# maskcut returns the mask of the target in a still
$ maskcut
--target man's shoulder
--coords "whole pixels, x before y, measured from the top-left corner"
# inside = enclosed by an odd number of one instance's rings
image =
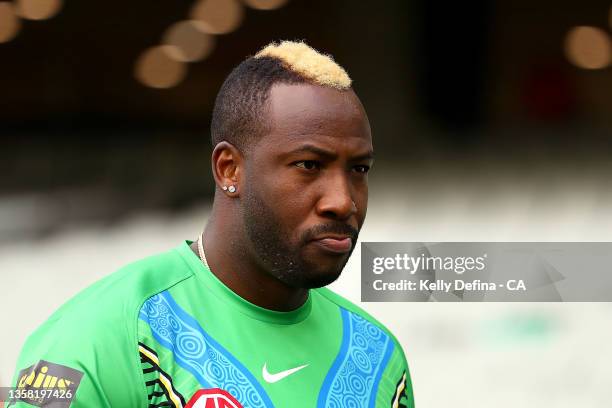
[[[86,288],[63,305],[29,336],[24,345],[17,362],[17,371],[12,384],[21,387],[28,384],[35,388],[40,386],[40,382],[29,383],[37,372],[47,372],[75,383],[82,406],[142,406],[146,400],[146,388],[141,376],[140,359],[137,350],[137,319],[142,304],[150,297],[188,279],[193,275],[189,266],[184,259],[183,247],[133,262]]]
[[[400,343],[389,329],[377,319],[356,304],[327,288],[323,287],[314,290],[328,301],[333,303],[350,314],[359,318],[364,319],[387,334],[393,340],[396,345],[400,346]]]
[[[110,329],[116,334],[120,330],[128,329],[136,324],[137,315],[143,303],[152,296],[191,277],[193,273],[175,248],[165,252],[147,257],[128,264],[104,278],[97,281],[74,296],[53,313],[46,322],[39,327],[30,337],[44,335],[49,331],[65,333],[76,331],[90,335],[104,332]]]

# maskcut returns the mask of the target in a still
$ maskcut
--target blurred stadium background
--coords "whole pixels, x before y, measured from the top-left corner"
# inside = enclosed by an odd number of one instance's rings
[[[209,120],[216,92],[233,65],[274,39],[302,39],[333,56],[349,71],[373,125],[377,161],[370,178],[371,190],[368,219],[360,237],[364,241],[612,241],[612,56],[612,10],[610,1],[568,2],[512,0],[440,1],[206,0],[118,1],[0,0],[0,311],[0,385],[9,385],[17,354],[26,336],[71,295],[128,262],[175,246],[183,239],[194,239],[205,223],[213,190],[209,166]],[[612,306],[608,303],[506,304],[371,303],[362,305],[390,327],[404,345],[411,367],[418,407],[608,407],[612,398]],[[359,303],[359,249],[333,289]]]

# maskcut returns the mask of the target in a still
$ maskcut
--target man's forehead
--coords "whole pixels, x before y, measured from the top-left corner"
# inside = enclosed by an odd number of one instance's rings
[[[350,121],[361,122],[367,118],[359,100],[352,89],[341,90],[310,84],[276,84],[271,88],[268,100],[268,119],[271,126],[290,126],[294,124],[298,127],[309,126],[317,126],[320,122],[328,120],[344,122]]]
[[[270,93],[267,117],[269,135],[274,143],[281,143],[302,142],[306,139],[318,138],[329,139],[365,139],[362,141],[354,140],[350,143],[360,142],[359,144],[367,143],[371,146],[371,138],[368,120],[359,100],[352,90],[341,91],[320,86],[305,84],[294,85],[278,84],[271,89]],[[342,142],[338,140],[327,140],[323,143],[333,142],[332,144]]]

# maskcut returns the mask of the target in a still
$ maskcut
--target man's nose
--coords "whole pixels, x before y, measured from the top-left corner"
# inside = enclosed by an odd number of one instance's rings
[[[335,174],[333,177],[329,177],[323,184],[321,192],[320,198],[317,204],[317,213],[322,216],[341,220],[345,220],[356,213],[357,209],[354,200],[350,183],[346,175]]]

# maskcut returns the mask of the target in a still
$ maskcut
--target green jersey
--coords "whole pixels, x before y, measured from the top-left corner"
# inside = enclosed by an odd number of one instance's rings
[[[405,356],[400,345],[388,330],[361,309],[325,288],[310,290],[308,300],[295,311],[279,312],[259,307],[241,298],[219,280],[195,255],[186,241],[173,250],[131,264],[86,289],[64,305],[28,338],[19,357],[10,406],[99,407],[191,407],[199,408],[245,407],[414,407],[413,394]]]

